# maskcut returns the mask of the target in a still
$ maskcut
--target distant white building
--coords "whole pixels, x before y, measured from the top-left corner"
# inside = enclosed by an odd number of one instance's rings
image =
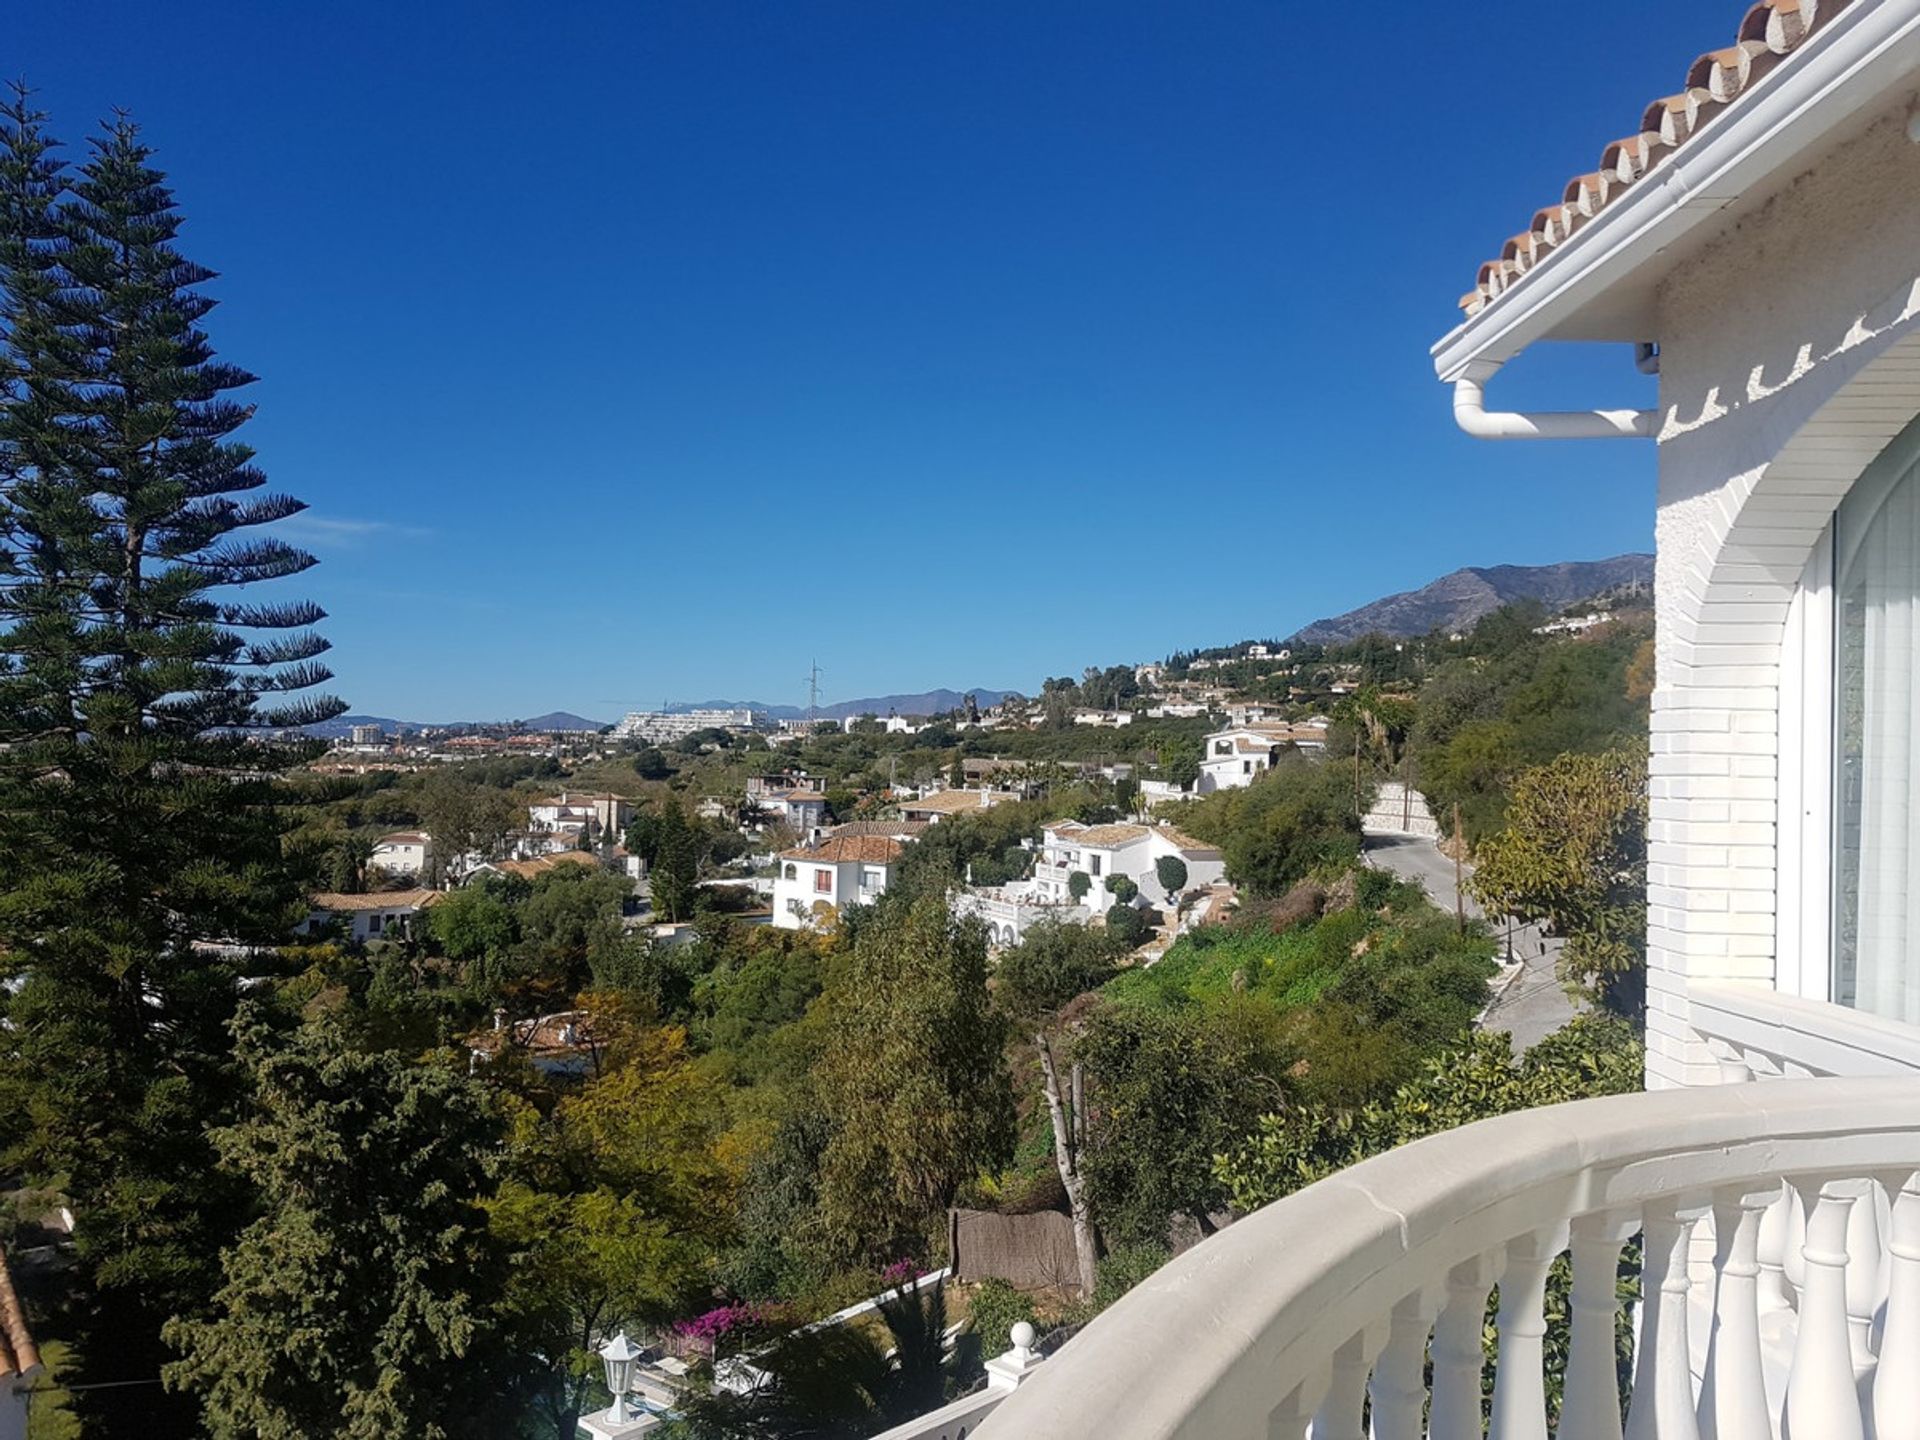
[[[1144,898],[1159,907],[1175,899],[1159,882],[1156,863],[1164,856],[1178,856],[1189,871],[1185,889],[1202,888],[1224,878],[1224,861],[1220,851],[1169,826],[1130,824],[1085,825],[1069,819],[1046,825],[1034,869],[1034,895],[1042,901],[1053,903],[1073,902],[1072,877],[1076,872],[1088,876],[1089,887],[1085,903],[1102,913],[1110,903],[1105,882],[1117,874],[1133,881]]]
[[[884,893],[906,846],[901,840],[885,835],[846,835],[783,851],[778,857],[773,893],[773,925],[790,929],[819,928],[848,906],[869,903]]]
[[[613,729],[614,738],[638,739],[651,743],[669,743],[708,729],[743,730],[756,728],[760,720],[759,713],[746,708],[689,709],[681,712],[629,712]]]
[[[438,902],[445,892],[429,889],[414,889],[360,894],[318,893],[310,897],[308,917],[295,926],[295,933],[305,935],[332,921],[342,922],[353,942],[362,943],[377,939],[400,939],[412,934],[421,913]]]
[[[385,734],[383,727],[377,724],[355,724],[350,729],[350,744],[356,748],[384,746]]]
[[[1322,716],[1297,724],[1249,724],[1234,727],[1207,735],[1196,792],[1202,794],[1249,785],[1270,767],[1281,752],[1290,747],[1312,753],[1325,752],[1329,722]]]
[[[624,833],[633,816],[632,801],[607,793],[564,792],[528,805],[529,829],[536,836],[565,838],[577,841],[581,832],[589,829],[598,836],[614,838]]]
[[[1597,611],[1574,617],[1564,617],[1535,628],[1533,633],[1540,635],[1570,634],[1579,633],[1609,622],[1613,619],[1612,613],[1607,611]]]
[[[1131,725],[1135,717],[1132,711],[1076,710],[1071,717],[1074,724],[1086,726],[1116,728]]]
[[[411,832],[395,832],[384,836],[374,845],[371,856],[372,863],[393,874],[417,875],[426,870],[431,849],[431,838],[426,832],[415,831]]]

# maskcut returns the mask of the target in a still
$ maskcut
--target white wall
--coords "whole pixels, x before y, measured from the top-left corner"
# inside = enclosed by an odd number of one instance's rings
[[[1780,936],[1779,899],[1791,910],[1824,857],[1795,851],[1804,806],[1796,804],[1781,824],[1782,780],[1797,777],[1799,750],[1781,751],[1782,715],[1793,738],[1800,699],[1786,642],[1790,607],[1815,543],[1853,480],[1920,407],[1920,153],[1904,134],[1909,96],[1863,123],[1862,132],[1666,278],[1659,301],[1662,356],[1657,578],[1658,660],[1653,702],[1649,887],[1649,1085],[1707,1083],[1717,1077],[1712,1059],[1689,1025],[1688,979],[1748,981],[1820,997],[1825,963],[1796,919]],[[1818,811],[1828,803],[1823,780],[1811,776],[1803,798]]]

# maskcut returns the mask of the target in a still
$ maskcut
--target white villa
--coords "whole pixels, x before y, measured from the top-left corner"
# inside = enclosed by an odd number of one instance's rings
[[[1133,881],[1144,898],[1158,907],[1178,898],[1168,894],[1157,878],[1157,861],[1165,855],[1181,858],[1188,871],[1187,890],[1203,888],[1224,878],[1224,863],[1219,850],[1165,825],[1154,826],[1121,823],[1090,826],[1066,819],[1045,826],[1032,881],[1038,898],[1053,903],[1071,901],[1071,877],[1075,872],[1089,876],[1088,902],[1103,912],[1112,901],[1106,898],[1106,880],[1119,875]]]
[[[814,928],[828,921],[844,907],[873,901],[883,894],[905,849],[905,842],[888,835],[842,835],[784,851],[777,858],[778,867],[773,890],[773,925],[790,929]]]
[[[607,793],[564,792],[529,805],[529,831],[536,836],[564,837],[575,841],[582,831],[590,829],[597,836],[612,838],[621,835],[632,821],[633,807],[629,800]]]
[[[431,837],[424,832],[393,832],[382,837],[373,847],[370,858],[373,864],[394,874],[417,875],[426,869],[431,849]]]
[[[1271,767],[1283,750],[1293,747],[1305,752],[1324,753],[1329,722],[1319,716],[1296,725],[1281,723],[1243,724],[1205,736],[1201,772],[1194,788],[1200,794],[1251,785],[1257,777]]]
[[[1726,20],[1725,47],[1672,67],[1677,90],[1615,117],[1625,131],[1482,266],[1460,325],[1433,349],[1461,427],[1482,438],[1642,437],[1658,476],[1657,651],[1650,790],[1648,1092],[1487,1120],[1380,1156],[1262,1210],[1188,1251],[1092,1322],[970,1432],[976,1440],[1172,1437],[1292,1440],[1544,1440],[1548,1269],[1571,1254],[1571,1321],[1558,1440],[1912,1440],[1920,1430],[1920,891],[1920,149],[1920,0],[1768,0]],[[1504,362],[1546,341],[1616,343],[1659,379],[1652,409],[1518,413],[1487,408]],[[1644,1237],[1644,1281],[1624,1422],[1616,1377],[1616,1262],[1634,1234]],[[1640,45],[1629,27],[1578,56],[1541,55],[1542,63],[1594,67]],[[1497,1355],[1483,1357],[1482,1316],[1497,1284]],[[1499,163],[1497,144],[1462,171]]]
[[[358,944],[379,939],[402,939],[411,933],[421,913],[439,901],[445,892],[423,888],[351,894],[323,892],[310,896],[308,916],[293,928],[296,934],[306,935],[330,921],[340,921],[346,928],[350,939]]]

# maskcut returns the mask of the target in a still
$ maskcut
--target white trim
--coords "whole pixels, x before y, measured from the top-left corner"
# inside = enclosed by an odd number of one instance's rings
[[[1920,1028],[1848,1007],[1769,991],[1760,986],[1727,981],[1695,981],[1690,987],[1690,1025],[1704,1038],[1731,1046],[1756,1073],[1789,1077],[1904,1075],[1920,1072]],[[1770,1062],[1765,1066],[1753,1064],[1757,1058]]]
[[[1859,112],[1901,87],[1920,66],[1920,0],[1855,0],[1705,128],[1494,300],[1435,344],[1430,351],[1439,379],[1451,383],[1475,361],[1510,359],[1647,266],[1666,267],[1665,251],[1741,197],[1756,196],[1771,175],[1797,173],[1804,158],[1842,131]],[[1628,341],[1659,340],[1658,335],[1630,335]]]
[[[1781,657],[1775,986],[1778,992],[1825,1002],[1831,998],[1831,921],[1833,766],[1833,532],[1831,523],[1815,545],[1789,609]]]

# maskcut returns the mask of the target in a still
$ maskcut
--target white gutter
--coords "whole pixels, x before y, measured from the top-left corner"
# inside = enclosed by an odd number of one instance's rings
[[[1646,438],[1655,435],[1655,410],[1600,410],[1577,412],[1489,412],[1483,407],[1484,385],[1502,367],[1499,361],[1473,361],[1454,382],[1454,416],[1459,427],[1469,435],[1483,439],[1545,439]]]
[[[1439,379],[1456,385],[1455,415],[1466,432],[1488,438],[1567,438],[1653,434],[1652,412],[1622,411],[1526,415],[1486,412],[1483,387],[1500,366],[1625,279],[1775,173],[1792,170],[1868,107],[1883,100],[1920,70],[1920,0],[1855,0],[1723,116],[1718,117],[1504,293],[1437,343],[1431,351]]]

